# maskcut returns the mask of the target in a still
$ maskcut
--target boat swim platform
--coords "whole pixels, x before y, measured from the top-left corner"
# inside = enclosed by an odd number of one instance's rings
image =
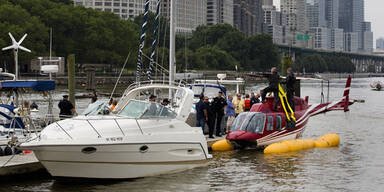
[[[32,152],[28,154],[19,154],[12,157],[12,155],[8,156],[1,156],[0,159],[0,177],[15,175],[26,174],[35,172],[40,171],[45,169]],[[12,158],[11,160],[9,159]]]

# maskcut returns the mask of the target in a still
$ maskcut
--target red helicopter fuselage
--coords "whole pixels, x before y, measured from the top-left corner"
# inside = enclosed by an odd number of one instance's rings
[[[227,134],[226,139],[237,146],[245,147],[249,146],[253,147],[258,146],[264,146],[285,140],[295,139],[301,136],[307,124],[310,117],[319,114],[335,110],[340,110],[349,111],[348,106],[353,104],[355,102],[349,100],[349,93],[351,81],[350,76],[348,78],[343,97],[340,101],[308,105],[308,97],[304,98],[294,97],[295,107],[294,117],[296,118],[295,127],[287,126],[288,122],[285,111],[283,109],[280,102],[278,106],[277,111],[273,111],[274,98],[272,97],[267,98],[265,103],[254,104],[249,112],[242,113],[237,117],[232,125],[230,132]]]

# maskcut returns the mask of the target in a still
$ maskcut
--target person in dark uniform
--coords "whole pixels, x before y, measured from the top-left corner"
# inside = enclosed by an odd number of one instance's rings
[[[204,103],[206,104],[207,108],[207,122],[209,133],[209,138],[214,138],[213,136],[215,125],[215,121],[216,119],[214,107],[212,102],[209,102],[209,100],[207,96],[205,96],[204,99]]]
[[[64,95],[62,100],[59,102],[58,106],[60,110],[59,117],[60,115],[60,119],[62,119],[71,118],[74,112],[74,107],[70,101],[68,99],[68,95]]]
[[[204,95],[200,95],[200,101],[195,105],[196,111],[196,127],[201,127],[204,135],[205,127],[206,122],[207,124],[208,118],[208,113],[207,109],[209,107],[205,104],[204,99]]]
[[[291,68],[289,67],[287,70],[287,76],[285,82],[282,82],[286,84],[286,93],[288,102],[293,111],[295,111],[294,100],[295,87],[296,77],[294,73],[293,73]]]
[[[274,96],[274,103],[273,110],[276,111],[277,111],[277,106],[279,99],[278,92],[279,94],[278,85],[279,87],[280,78],[279,74],[277,72],[276,66],[271,69],[271,73],[272,73],[269,77],[269,86],[265,88],[262,92],[262,102],[265,102],[265,99],[268,92],[273,92]]]
[[[221,127],[221,122],[224,115],[224,109],[226,105],[226,101],[222,96],[222,91],[219,91],[218,94],[218,96],[214,98],[212,102],[213,102],[213,106],[215,111],[214,110],[216,117],[216,136],[220,137],[221,135],[222,130]]]

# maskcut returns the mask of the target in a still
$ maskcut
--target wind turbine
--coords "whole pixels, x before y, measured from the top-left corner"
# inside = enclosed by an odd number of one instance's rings
[[[17,81],[18,79],[18,50],[20,49],[27,52],[31,52],[32,51],[22,46],[21,45],[21,44],[26,37],[28,35],[26,34],[17,42],[14,38],[10,32],[8,33],[12,41],[12,45],[1,49],[4,51],[6,50],[13,49],[14,51],[15,69],[15,76]]]

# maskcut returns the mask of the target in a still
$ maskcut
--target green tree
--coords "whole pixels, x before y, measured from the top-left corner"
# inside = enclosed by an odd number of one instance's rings
[[[203,67],[199,69],[223,70],[233,70],[235,69],[235,65],[237,65],[237,62],[231,55],[215,46],[208,46],[210,45],[199,48],[196,52],[197,56],[196,54],[198,64],[197,65]]]

